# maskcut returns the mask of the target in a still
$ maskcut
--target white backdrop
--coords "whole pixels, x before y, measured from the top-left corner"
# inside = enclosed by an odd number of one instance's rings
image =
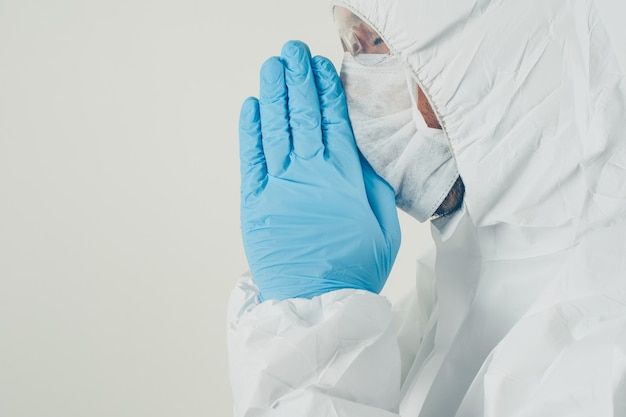
[[[88,417],[231,416],[225,345],[225,312],[228,293],[246,266],[238,225],[238,163],[237,124],[240,102],[258,91],[258,68],[268,56],[278,54],[286,39],[307,41],[314,53],[327,55],[339,66],[341,52],[326,0],[299,2],[283,0],[216,2],[193,0],[56,0],[0,0],[0,417]],[[429,243],[428,226],[419,225],[402,215],[403,247],[385,292],[394,300],[411,285],[415,255]],[[619,34],[625,7],[620,0],[603,0],[609,27]]]

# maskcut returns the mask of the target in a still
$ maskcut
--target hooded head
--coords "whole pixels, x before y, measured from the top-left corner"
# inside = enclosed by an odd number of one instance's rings
[[[439,1],[387,0],[332,1],[334,5],[344,7],[371,25],[411,79],[423,91],[441,128],[466,189],[465,201],[468,214],[476,228],[490,229],[503,227],[532,239],[544,232],[550,233],[551,243],[542,247],[550,252],[572,244],[588,229],[624,215],[626,196],[626,156],[624,134],[626,130],[626,96],[622,74],[591,1],[537,0],[522,2],[511,0],[461,0]],[[515,256],[523,256],[517,246]]]

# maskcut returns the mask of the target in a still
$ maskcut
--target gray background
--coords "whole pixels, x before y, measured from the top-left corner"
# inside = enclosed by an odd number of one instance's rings
[[[239,275],[247,269],[238,224],[238,165],[237,124],[240,102],[258,91],[258,69],[266,57],[278,54],[286,39],[300,39],[310,44],[313,53],[327,55],[339,66],[341,50],[326,0],[300,2],[281,0],[216,2],[190,0],[0,1],[0,417],[171,416],[227,416],[232,414],[226,359],[225,312],[228,295]],[[385,293],[394,300],[411,286],[415,256],[429,244],[429,228],[402,216],[403,246]],[[625,7],[620,0],[603,0],[608,25],[618,34]]]

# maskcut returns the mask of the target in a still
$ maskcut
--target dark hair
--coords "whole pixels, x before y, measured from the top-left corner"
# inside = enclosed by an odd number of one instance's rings
[[[453,185],[450,191],[444,200],[441,204],[437,209],[434,214],[438,216],[444,216],[448,215],[461,208],[465,191],[465,187],[463,182],[460,176]]]

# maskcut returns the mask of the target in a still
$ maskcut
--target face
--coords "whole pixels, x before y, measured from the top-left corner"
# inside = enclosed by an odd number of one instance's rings
[[[380,34],[371,26],[349,10],[343,7],[336,6],[333,11],[344,51],[353,55],[357,61],[362,62],[366,65],[372,65],[373,60],[367,59],[359,60],[365,55],[390,55],[390,50]],[[446,215],[458,209],[461,205],[464,193],[464,186],[462,181],[459,177],[446,198],[435,213],[439,215]],[[434,129],[442,129],[438,119],[433,109],[421,88],[417,85],[416,106],[422,115],[427,126]]]

